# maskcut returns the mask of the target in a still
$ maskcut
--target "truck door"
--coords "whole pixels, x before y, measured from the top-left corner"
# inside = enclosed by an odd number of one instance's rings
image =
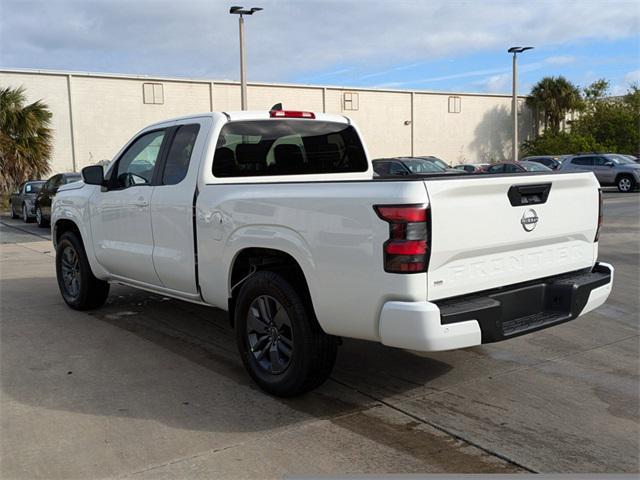
[[[196,275],[194,225],[193,220],[199,165],[204,153],[207,133],[210,129],[211,119],[189,119],[189,123],[176,125],[172,130],[167,153],[159,170],[158,180],[151,201],[151,217],[154,241],[153,260],[156,271],[164,287],[181,292],[191,294],[198,294]]]
[[[157,171],[158,162],[167,143],[168,129],[161,128],[143,133],[130,144],[111,169],[111,174],[108,180],[109,185],[106,191],[97,191],[92,199],[92,219],[91,223],[95,246],[96,256],[101,265],[113,275],[153,285],[162,285],[153,267],[153,237],[151,223],[150,203],[153,190],[153,181]]]

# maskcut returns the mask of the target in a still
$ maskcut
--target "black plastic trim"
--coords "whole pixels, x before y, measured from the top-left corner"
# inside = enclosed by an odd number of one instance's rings
[[[512,206],[526,206],[546,203],[553,183],[544,183],[542,184],[532,184],[512,185],[508,191],[508,197]]]
[[[482,343],[491,343],[539,330],[575,319],[583,311],[592,290],[611,282],[611,269],[601,264],[597,264],[591,269],[587,269],[470,295],[456,297],[434,302],[440,309],[442,325],[472,320],[478,321],[482,334]]]

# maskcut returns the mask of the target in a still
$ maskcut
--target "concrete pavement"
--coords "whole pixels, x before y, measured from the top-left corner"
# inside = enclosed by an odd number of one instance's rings
[[[640,214],[639,196],[607,193],[600,257],[616,266],[615,288],[608,305],[576,321],[502,343],[451,352],[418,354],[348,339],[340,349],[335,373],[326,385],[305,397],[285,401],[266,396],[251,383],[238,358],[225,313],[115,285],[106,307],[90,313],[72,312],[61,300],[55,280],[52,247],[42,229],[3,217],[0,226],[0,379],[1,477],[6,478],[77,478],[122,477],[160,478],[277,477],[287,474],[454,472],[639,472],[639,373],[638,318]]]

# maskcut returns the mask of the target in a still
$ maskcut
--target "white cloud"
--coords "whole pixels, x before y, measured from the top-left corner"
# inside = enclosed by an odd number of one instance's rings
[[[246,19],[249,78],[256,80],[286,80],[296,75],[322,74],[322,69],[353,68],[371,77],[393,73],[399,63],[409,66],[436,59],[493,50],[503,50],[514,44],[549,46],[591,38],[611,40],[637,35],[640,14],[634,1],[608,1],[606,9],[597,1],[582,2],[575,8],[568,8],[565,2],[542,0],[529,4],[505,0],[486,2],[466,0],[451,1],[315,0],[263,0],[255,2],[266,9]],[[205,0],[136,0],[3,0],[0,21],[0,62],[6,67],[51,68],[225,78],[238,78],[237,18],[226,13],[231,2]],[[501,72],[490,72],[483,75],[497,75]]]
[[[627,73],[624,77],[624,82],[628,84],[631,84],[640,83],[640,69],[639,69]]]
[[[552,56],[545,59],[545,62],[552,65],[564,65],[572,63],[576,60],[575,57],[567,55],[561,55],[557,56]]]

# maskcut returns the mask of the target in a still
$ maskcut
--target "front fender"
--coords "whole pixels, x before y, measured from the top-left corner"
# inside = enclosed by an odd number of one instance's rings
[[[99,263],[95,255],[93,238],[90,223],[89,198],[93,192],[84,191],[81,189],[74,189],[55,196],[53,201],[51,214],[52,236],[54,247],[56,246],[57,230],[60,220],[67,220],[73,222],[79,230],[86,254],[93,273],[96,277],[103,280],[107,278],[108,273]]]

